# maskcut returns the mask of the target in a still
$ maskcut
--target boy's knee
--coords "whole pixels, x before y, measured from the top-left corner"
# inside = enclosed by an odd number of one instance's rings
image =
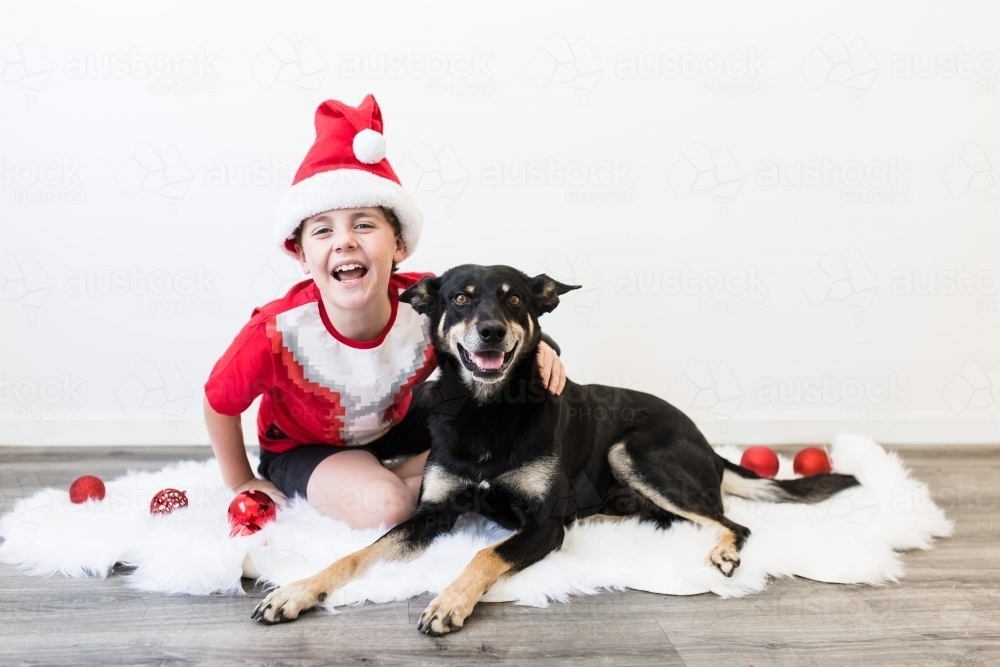
[[[382,525],[394,526],[408,519],[414,512],[415,506],[407,487],[400,479],[394,476],[370,485],[365,491],[368,496],[367,501],[358,516],[359,527],[372,528]]]
[[[358,484],[312,489],[309,498],[310,502],[324,514],[338,520],[344,521],[356,528],[370,529],[384,525],[389,527],[394,526],[408,519],[416,509],[416,499],[405,483],[394,474],[390,473],[377,479],[369,478]]]

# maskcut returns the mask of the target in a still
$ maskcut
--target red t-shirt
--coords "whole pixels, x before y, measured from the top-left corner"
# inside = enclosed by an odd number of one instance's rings
[[[391,317],[382,333],[372,341],[356,341],[342,336],[329,321],[318,289],[311,279],[294,285],[285,296],[253,311],[252,316],[214,367],[205,386],[205,397],[216,412],[236,416],[245,411],[258,396],[262,395],[257,422],[260,447],[275,452],[283,452],[302,444],[361,445],[374,441],[402,419],[410,403],[412,389],[430,376],[437,364],[429,333],[429,319],[398,300],[399,293],[427,274],[394,273],[390,280]]]

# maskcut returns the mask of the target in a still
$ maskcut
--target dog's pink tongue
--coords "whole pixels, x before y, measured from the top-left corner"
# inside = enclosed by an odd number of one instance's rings
[[[498,369],[502,366],[504,354],[500,351],[486,351],[482,352],[472,352],[471,356],[477,365],[484,370],[493,370]]]

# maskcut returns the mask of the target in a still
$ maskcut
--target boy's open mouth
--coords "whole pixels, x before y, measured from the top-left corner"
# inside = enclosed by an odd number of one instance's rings
[[[367,273],[368,269],[360,263],[354,262],[343,264],[334,268],[331,274],[337,281],[345,283],[357,281],[364,277]]]
[[[516,345],[506,353],[501,350],[482,350],[474,352],[467,350],[459,344],[457,345],[461,360],[466,369],[478,375],[493,375],[502,372],[510,364]]]

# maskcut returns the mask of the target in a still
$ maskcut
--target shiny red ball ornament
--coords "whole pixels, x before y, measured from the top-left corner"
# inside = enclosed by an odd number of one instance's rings
[[[831,463],[829,458],[824,450],[816,447],[810,447],[802,450],[796,454],[793,463],[793,468],[795,473],[803,476],[811,476],[831,472],[832,468]]]
[[[106,494],[106,489],[102,480],[96,476],[88,475],[80,477],[73,481],[69,489],[69,496],[72,503],[79,504],[83,503],[90,499],[103,500]]]
[[[188,499],[184,491],[171,488],[166,488],[155,494],[150,504],[150,513],[153,515],[164,515],[169,514],[176,509],[188,506]]]
[[[239,493],[232,501],[228,509],[229,522],[232,528],[230,536],[243,535],[251,535],[260,530],[263,526],[276,518],[276,507],[272,499],[262,491],[253,490]]]
[[[777,474],[779,467],[779,460],[777,455],[771,448],[764,446],[752,446],[744,451],[741,460],[740,465],[745,468],[751,470],[761,476],[771,478]]]

